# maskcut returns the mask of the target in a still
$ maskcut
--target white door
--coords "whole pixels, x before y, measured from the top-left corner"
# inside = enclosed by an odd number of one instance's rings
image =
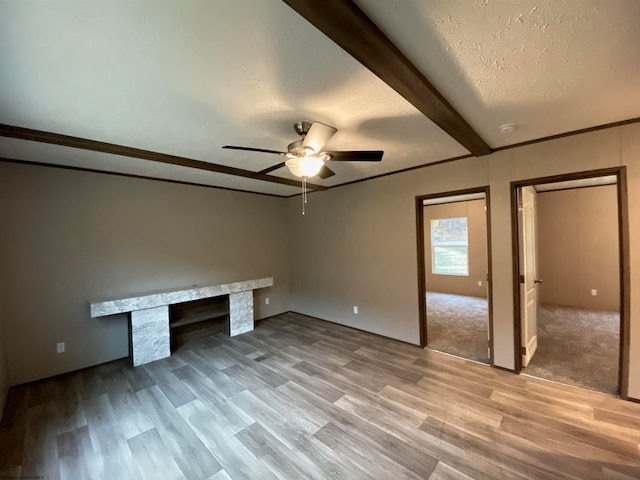
[[[527,366],[533,357],[537,348],[537,285],[542,282],[537,278],[536,243],[536,225],[537,221],[536,210],[536,191],[531,185],[520,189],[519,223],[520,243],[520,293],[522,363],[523,367]]]

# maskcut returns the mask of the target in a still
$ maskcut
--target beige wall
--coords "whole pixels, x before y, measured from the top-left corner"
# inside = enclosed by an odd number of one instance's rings
[[[128,356],[128,328],[126,315],[92,319],[89,315],[89,300],[189,286],[222,283],[273,276],[275,287],[258,291],[256,317],[261,318],[289,310],[285,199],[243,193],[120,177],[23,165],[0,163],[0,262],[3,266],[0,293],[2,297],[10,383],[17,384]],[[66,354],[55,354],[55,343],[66,342]],[[263,297],[269,295],[270,305],[264,306]]]
[[[437,165],[311,194],[306,217],[301,216],[299,198],[281,199],[186,186],[37,167],[0,164],[0,260],[4,273],[0,280],[11,383],[18,383],[126,356],[126,318],[89,319],[87,300],[93,298],[188,285],[273,275],[277,281],[269,295],[274,299],[268,309],[260,307],[258,318],[288,310],[287,271],[290,277],[292,310],[410,342],[419,342],[417,268],[415,196],[490,185],[491,204],[494,361],[498,367],[514,368],[514,326],[510,186],[511,181],[624,165],[628,168],[631,304],[629,396],[640,399],[640,208],[640,143],[640,124],[636,123],[498,152],[488,156]],[[55,355],[55,341],[67,341],[67,354]],[[359,305],[359,315],[352,314],[352,305]]]
[[[407,173],[387,177],[385,181],[376,180],[360,183],[354,186],[310,195],[306,216],[301,215],[299,198],[290,198],[289,205],[291,268],[292,310],[411,342],[416,340],[417,291],[407,287],[406,272],[412,272],[417,279],[417,256],[415,235],[411,244],[406,245],[406,231],[415,231],[415,211],[414,200],[406,195]],[[353,314],[353,306],[359,306],[359,315]]]
[[[619,264],[617,198],[617,189],[615,185],[602,186],[538,193],[538,253],[539,277],[543,279],[540,289],[540,302],[614,311],[619,310]],[[597,296],[591,296],[591,289],[597,289]]]
[[[498,152],[488,156],[442,164],[311,194],[307,216],[301,217],[298,197],[287,200],[290,230],[292,310],[363,329],[413,343],[419,343],[418,304],[415,205],[415,196],[490,185],[491,213],[494,349],[495,365],[510,369],[514,367],[514,303],[512,283],[512,257],[510,182],[546,176],[624,165],[628,166],[631,266],[631,319],[629,395],[640,399],[640,210],[633,207],[640,204],[640,124],[636,123]],[[359,305],[360,315],[352,314],[352,305]]]
[[[487,297],[486,275],[487,271],[487,226],[485,208],[486,200],[472,200],[460,202],[426,206],[424,210],[425,267],[425,278],[427,291],[482,297]],[[467,217],[468,227],[468,250],[469,272],[467,276],[433,274],[432,269],[431,234],[430,227],[432,219],[455,218],[458,217]],[[477,282],[481,282],[480,287]]]

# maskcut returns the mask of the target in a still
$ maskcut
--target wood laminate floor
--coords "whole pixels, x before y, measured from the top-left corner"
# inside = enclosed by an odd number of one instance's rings
[[[258,323],[256,331],[232,338],[217,333],[180,347],[172,357],[133,369],[123,360],[11,389],[0,431],[0,478],[87,479],[348,479],[616,479],[640,479],[640,405],[607,395],[521,376],[300,315],[284,314]]]

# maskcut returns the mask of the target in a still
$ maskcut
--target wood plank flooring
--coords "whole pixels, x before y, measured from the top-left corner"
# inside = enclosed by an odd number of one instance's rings
[[[133,369],[125,359],[11,389],[0,431],[0,478],[87,479],[393,479],[467,480],[472,479],[640,479],[640,406],[603,394],[524,377],[290,312],[258,323],[256,331],[232,338],[219,334],[204,336],[180,347],[172,357]]]

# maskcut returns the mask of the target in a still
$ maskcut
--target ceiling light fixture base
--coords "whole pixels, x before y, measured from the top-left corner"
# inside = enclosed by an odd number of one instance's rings
[[[517,124],[513,123],[508,123],[502,125],[498,127],[499,131],[504,134],[511,133],[517,128]]]

